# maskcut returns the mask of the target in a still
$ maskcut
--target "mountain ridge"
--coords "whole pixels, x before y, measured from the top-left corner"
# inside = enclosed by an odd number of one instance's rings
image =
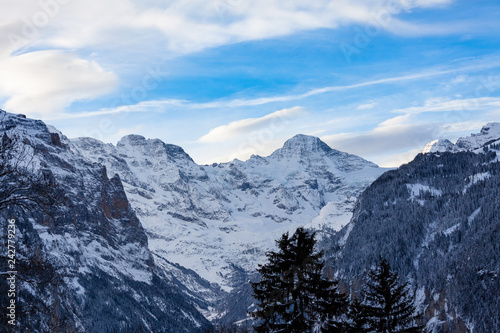
[[[481,128],[480,133],[471,133],[471,135],[466,137],[461,137],[454,143],[446,139],[441,139],[435,140],[427,144],[421,152],[424,153],[445,152],[449,152],[472,151],[481,149],[486,145],[500,142],[500,122],[490,122]]]
[[[231,162],[208,165],[197,165],[180,147],[166,144],[157,139],[146,139],[141,136],[126,136],[115,146],[90,139],[80,138],[71,140],[79,152],[94,161],[106,165],[110,173],[119,173],[125,185],[125,189],[139,217],[145,226],[154,252],[159,255],[195,271],[205,279],[216,283],[228,292],[233,288],[234,274],[239,275],[243,272],[252,272],[264,258],[264,253],[274,245],[274,240],[285,232],[306,224],[316,229],[329,228],[338,229],[347,223],[354,205],[356,195],[385,170],[359,157],[332,149],[317,137],[297,135],[285,142],[284,146],[267,157],[254,155],[246,161],[235,160]],[[164,151],[165,145],[178,152],[176,159]],[[128,149],[128,143],[132,140],[136,148]],[[333,219],[339,219],[337,224],[332,223]]]

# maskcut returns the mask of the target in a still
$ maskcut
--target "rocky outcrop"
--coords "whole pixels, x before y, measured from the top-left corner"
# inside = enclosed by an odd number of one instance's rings
[[[128,331],[181,332],[201,332],[211,325],[196,308],[195,303],[184,294],[171,271],[158,267],[148,247],[148,239],[140,221],[131,207],[119,176],[114,174],[109,179],[106,167],[89,160],[77,153],[69,140],[42,122],[16,116],[3,112],[0,116],[2,128],[8,135],[17,137],[29,153],[34,165],[33,172],[42,172],[56,184],[61,197],[57,204],[41,210],[35,205],[30,211],[16,205],[0,212],[0,220],[4,226],[7,217],[16,216],[19,233],[18,246],[18,258],[31,262],[37,258],[47,267],[32,276],[34,283],[20,283],[19,298],[20,306],[26,308],[30,303],[42,310],[23,316],[21,329],[32,332],[63,331],[86,332],[124,332]],[[44,282],[44,270],[58,278],[48,283]],[[30,273],[34,268],[27,268],[25,274]],[[2,227],[2,234],[7,229]]]

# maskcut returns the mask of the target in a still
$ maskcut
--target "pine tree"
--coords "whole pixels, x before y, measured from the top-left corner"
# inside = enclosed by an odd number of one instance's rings
[[[260,265],[258,271],[261,275],[261,281],[252,284],[254,296],[258,303],[257,310],[250,314],[259,321],[255,328],[256,332],[295,332],[305,333],[314,331],[319,332],[341,332],[342,326],[338,319],[346,304],[345,297],[340,294],[336,282],[328,280],[323,277],[324,260],[322,260],[323,252],[313,252],[316,242],[314,233],[309,234],[303,228],[299,228],[290,238],[287,232],[277,242],[279,252],[267,252],[268,264]]]
[[[400,284],[397,274],[391,271],[390,265],[386,259],[380,257],[380,262],[376,268],[368,272],[368,280],[364,294],[364,301],[363,307],[370,331],[385,333],[413,333],[422,332],[422,327],[415,324],[420,317],[416,313],[412,298],[410,296],[406,283]]]
[[[368,323],[367,311],[361,300],[358,298],[353,298],[349,306],[349,310],[348,314],[349,320],[349,326],[347,330],[348,333],[365,333],[370,332],[369,328]]]

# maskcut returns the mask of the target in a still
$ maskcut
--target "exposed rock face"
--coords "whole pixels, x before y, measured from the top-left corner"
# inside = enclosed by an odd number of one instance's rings
[[[60,133],[41,122],[1,112],[0,117],[2,129],[9,135],[17,135],[20,141],[31,153],[36,170],[40,169],[57,184],[64,197],[58,206],[49,207],[46,214],[36,209],[29,211],[14,206],[0,212],[0,219],[4,227],[8,217],[16,216],[18,232],[18,259],[27,258],[37,253],[40,258],[44,258],[60,277],[57,283],[41,289],[25,283],[19,285],[19,304],[33,304],[48,311],[25,316],[20,325],[31,332],[62,330],[81,332],[147,331],[162,332],[201,332],[210,325],[182,293],[174,275],[158,267],[149,249],[147,236],[139,220],[129,204],[120,178],[117,174],[109,180],[105,166],[93,162],[76,153],[71,143]],[[2,239],[7,228],[1,228]]]

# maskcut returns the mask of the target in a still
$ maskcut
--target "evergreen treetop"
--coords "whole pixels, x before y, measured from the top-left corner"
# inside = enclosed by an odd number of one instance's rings
[[[258,271],[261,275],[261,281],[252,284],[254,296],[258,303],[256,311],[252,312],[252,316],[258,320],[258,324],[254,327],[257,332],[295,332],[299,333],[316,332],[341,332],[342,325],[339,317],[346,305],[345,297],[339,293],[337,282],[326,279],[323,275],[324,260],[322,260],[323,252],[315,252],[314,248],[316,243],[315,234],[306,232],[303,228],[298,228],[291,238],[287,232],[276,242],[280,251],[267,253],[268,263],[259,266]]]

